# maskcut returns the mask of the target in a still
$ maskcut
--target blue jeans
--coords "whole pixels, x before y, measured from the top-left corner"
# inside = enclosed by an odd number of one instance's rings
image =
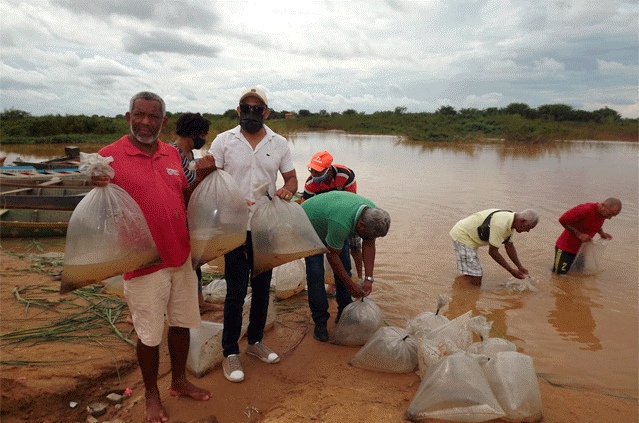
[[[239,354],[239,348],[238,341],[240,337],[242,325],[242,314],[244,302],[247,292],[249,279],[253,266],[253,255],[251,234],[248,230],[245,244],[225,254],[225,277],[227,285],[227,293],[225,298],[224,315],[224,322],[222,338],[223,355],[226,357],[233,354]],[[270,286],[272,271],[270,270],[250,279],[252,290],[251,308],[249,314],[249,324],[247,330],[247,338],[250,345],[262,341],[268,311]]]
[[[305,258],[306,266],[308,297],[309,306],[313,320],[316,325],[325,325],[330,317],[328,310],[329,307],[325,287],[324,264],[324,255],[320,254]],[[336,291],[336,298],[338,305],[338,313],[340,313],[346,306],[352,302],[351,296],[345,285],[334,272]],[[340,259],[346,270],[349,276],[351,276],[351,265],[349,243],[347,238],[339,255]]]

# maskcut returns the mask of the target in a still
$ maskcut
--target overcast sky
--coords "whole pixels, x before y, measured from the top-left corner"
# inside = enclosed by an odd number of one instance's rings
[[[170,112],[205,112],[219,114],[236,107],[242,89],[256,84],[266,91],[272,110],[341,112],[349,108],[368,113],[406,107],[408,112],[433,112],[445,104],[460,109],[504,107],[513,102],[536,106],[562,103],[588,112],[609,106],[625,117],[639,117],[638,0],[550,0],[304,1],[234,1],[186,0],[149,1],[117,0],[0,0],[2,19],[1,108],[23,110],[35,115],[56,114],[113,116],[126,113],[130,96],[145,89],[162,95]]]

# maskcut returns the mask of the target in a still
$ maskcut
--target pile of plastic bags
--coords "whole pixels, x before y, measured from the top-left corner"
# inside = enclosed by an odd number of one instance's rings
[[[368,370],[397,373],[408,373],[416,370],[422,381],[405,414],[406,419],[416,422],[445,420],[459,422],[479,422],[502,418],[510,422],[534,422],[542,419],[541,397],[533,363],[530,357],[516,351],[516,346],[508,340],[488,337],[493,324],[483,316],[472,317],[471,310],[451,320],[439,314],[451,299],[440,294],[436,313],[425,312],[408,321],[406,329],[388,326],[379,328],[349,362],[352,366]],[[473,331],[479,336],[480,341],[473,343]]]

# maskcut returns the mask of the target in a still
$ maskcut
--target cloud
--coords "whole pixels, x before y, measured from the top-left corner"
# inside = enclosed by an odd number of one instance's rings
[[[136,55],[156,52],[173,53],[188,55],[204,56],[215,57],[219,52],[218,48],[200,43],[177,34],[161,30],[156,30],[142,33],[129,32],[123,41],[123,45],[126,51]]]
[[[200,2],[185,0],[157,1],[149,2],[122,0],[56,0],[52,3],[77,14],[87,15],[100,19],[107,18],[115,21],[119,18],[124,17],[146,22],[155,23],[162,27],[175,28],[195,28],[205,30],[213,28],[219,18],[213,11],[213,4],[209,2]]]

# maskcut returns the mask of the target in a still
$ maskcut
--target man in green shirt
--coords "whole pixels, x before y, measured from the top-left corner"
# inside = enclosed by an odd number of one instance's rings
[[[356,194],[344,191],[331,191],[308,199],[301,205],[319,237],[326,245],[328,250],[327,259],[337,277],[336,282],[336,298],[338,305],[337,321],[346,306],[352,301],[350,296],[358,298],[369,295],[372,290],[375,249],[375,239],[386,235],[390,225],[390,217],[387,212],[376,207],[372,201]],[[314,337],[323,342],[328,341],[327,322],[330,316],[324,283],[324,263],[323,254],[305,258],[306,266],[309,305],[315,325]],[[345,254],[348,260],[348,249],[343,247],[348,236],[359,234],[362,239],[362,252],[365,272],[364,285],[361,286],[351,278],[351,274],[344,268],[340,254]]]

